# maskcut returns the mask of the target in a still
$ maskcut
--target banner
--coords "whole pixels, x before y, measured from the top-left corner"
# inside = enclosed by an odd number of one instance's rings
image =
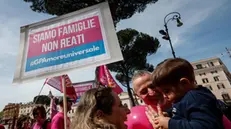
[[[87,82],[74,83],[72,84],[75,90],[77,98],[80,98],[83,94],[85,92],[90,89],[94,88],[95,86],[95,81],[85,81]]]
[[[102,32],[99,20],[99,16],[96,14],[92,16],[87,16],[81,20],[77,19],[73,19],[71,23],[66,22],[62,25],[58,25],[53,28],[46,27],[45,29],[39,30],[35,29],[31,29],[28,36],[28,43],[29,45],[27,53],[26,64],[25,72],[29,72],[35,70],[45,68],[79,60],[87,58],[94,57],[100,55],[105,55],[104,57],[108,58],[111,56],[108,54],[106,54],[106,48],[103,39]]]
[[[116,82],[113,78],[108,69],[106,65],[101,65],[103,66],[98,66],[100,67],[96,68],[97,73],[96,71],[96,77],[98,82],[102,85],[109,87],[111,87],[115,93],[116,92],[117,94],[121,94],[120,93],[124,91],[121,89],[121,88]]]
[[[116,34],[109,7],[107,3],[103,3],[78,11],[58,17],[43,21],[33,24],[21,27],[21,31],[20,50],[18,58],[17,66],[13,82],[22,82],[26,80],[30,80],[36,77],[47,77],[56,75],[60,75],[68,70],[76,68],[81,68],[93,66],[98,66],[104,64],[115,62],[123,59]]]

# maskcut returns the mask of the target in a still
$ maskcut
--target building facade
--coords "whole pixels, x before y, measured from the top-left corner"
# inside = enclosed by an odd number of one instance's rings
[[[33,113],[32,115],[33,109],[37,106],[41,104],[35,104],[31,102],[30,103],[22,104],[20,106],[18,116],[19,117],[23,115],[26,115],[31,117],[32,119],[33,117]],[[47,118],[50,118],[50,107],[45,105],[43,105],[47,112]]]
[[[194,62],[190,63],[193,65],[197,84],[200,85],[204,86],[211,90],[213,93],[217,98],[218,99],[223,101],[227,103],[231,103],[231,75],[224,63],[222,62],[220,58],[213,57],[215,58],[210,58],[201,60]]]
[[[67,114],[67,115],[70,119],[72,121],[73,120],[75,115],[75,111],[77,107],[77,104],[73,104],[75,105],[72,105],[71,109]]]
[[[31,103],[27,103],[25,104],[21,104],[20,106],[19,113],[19,117],[23,115],[27,115],[31,117],[32,118],[33,118],[32,115],[32,111],[35,106],[35,104]]]
[[[130,109],[132,106],[132,104],[129,98],[129,96],[127,92],[121,92],[123,93],[119,94],[119,98],[121,99],[123,105],[125,105]],[[138,105],[144,105],[144,104],[143,100],[139,99],[137,96],[133,96],[133,97],[135,101]]]
[[[19,111],[20,104],[10,103],[6,105],[3,110],[3,116],[2,121],[4,125],[8,125],[8,128],[14,128],[11,126],[14,126],[17,122]]]

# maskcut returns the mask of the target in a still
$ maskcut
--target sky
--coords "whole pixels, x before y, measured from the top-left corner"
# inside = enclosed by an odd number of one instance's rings
[[[168,41],[162,39],[159,30],[164,28],[164,18],[166,14],[177,11],[181,14],[182,22],[184,23],[182,27],[176,27],[176,23],[172,21],[169,22],[168,26],[174,49],[177,57],[181,57],[191,61],[195,61],[206,58],[215,57],[220,57],[230,71],[231,69],[231,60],[225,50],[225,47],[231,49],[231,25],[228,24],[231,23],[231,1],[229,0],[185,0],[159,0],[157,3],[148,5],[144,12],[136,14],[131,19],[123,20],[117,24],[117,31],[127,28],[132,28],[144,33],[148,34],[159,39],[161,46],[158,50],[157,53],[148,57],[148,62],[155,65],[167,58],[172,57],[170,46]],[[12,82],[19,48],[20,32],[20,27],[26,25],[48,19],[56,16],[53,16],[46,14],[34,12],[30,9],[30,3],[26,3],[22,1],[10,0],[0,0],[0,45],[1,43],[0,52],[0,83],[0,111],[8,103],[17,103],[21,102],[25,103],[33,100],[33,97],[38,94],[45,80],[39,80],[18,85],[12,85]],[[86,69],[76,70],[68,73],[73,83],[74,82],[86,81],[94,79],[94,68],[84,68]],[[42,94],[47,94],[51,90],[54,95],[60,95],[57,91],[47,86],[42,90]]]

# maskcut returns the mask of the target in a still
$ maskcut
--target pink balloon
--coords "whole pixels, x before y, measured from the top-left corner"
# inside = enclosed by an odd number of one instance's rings
[[[231,125],[231,121],[229,121],[229,120],[224,114],[223,117],[223,124],[225,129],[230,129]]]
[[[129,113],[127,117],[128,118],[127,122],[125,122],[128,127],[127,129],[153,129],[153,128],[147,117],[145,113],[145,107],[147,106],[136,106],[132,108],[131,108],[130,112],[131,111],[130,115]]]

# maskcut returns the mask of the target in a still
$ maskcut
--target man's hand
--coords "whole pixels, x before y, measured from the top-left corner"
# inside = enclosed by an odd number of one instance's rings
[[[167,113],[162,112],[162,110],[159,105],[158,107],[157,105],[158,113],[156,111],[155,112],[151,106],[149,106],[146,108],[146,112],[145,112],[148,118],[150,123],[152,124],[155,129],[168,129],[168,123],[170,119],[169,117],[166,117]]]

